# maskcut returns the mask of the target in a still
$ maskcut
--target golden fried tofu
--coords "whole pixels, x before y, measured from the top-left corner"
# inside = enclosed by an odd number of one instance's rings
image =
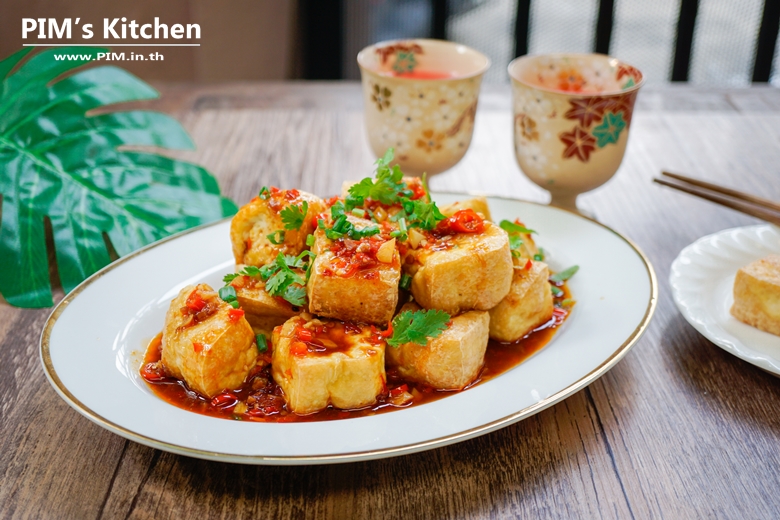
[[[305,309],[294,307],[288,302],[283,299],[269,295],[265,288],[265,283],[260,279],[247,276],[238,276],[230,283],[236,291],[237,299],[241,309],[245,310],[245,317],[256,334],[264,334],[270,339],[273,328],[284,323],[288,319],[299,314]],[[238,273],[245,266],[239,265],[236,269]]]
[[[167,374],[185,381],[190,388],[207,397],[212,397],[227,389],[234,389],[240,386],[256,363],[257,351],[255,335],[240,309],[234,309],[224,301],[206,283],[195,286],[186,286],[172,301],[166,316],[162,339],[162,364]]]
[[[262,197],[256,197],[240,209],[231,222],[230,235],[236,263],[257,266],[262,266],[275,260],[279,252],[289,255],[297,255],[306,248],[306,238],[315,228],[316,224],[313,217],[325,210],[325,203],[314,195],[297,190],[280,190],[273,188]],[[301,225],[298,229],[285,229],[285,223],[282,219],[282,212],[289,208],[295,207],[302,212],[304,200],[308,207]],[[274,234],[274,241],[280,241],[280,244],[275,244],[267,237]],[[283,241],[281,235],[278,231],[283,231]]]
[[[492,220],[487,199],[484,197],[476,197],[474,198],[455,202],[441,207],[440,210],[445,216],[449,217],[453,215],[458,211],[466,209],[471,209],[476,212],[481,214],[484,219],[488,220]]]
[[[358,240],[343,238],[334,241],[328,239],[321,228],[314,233],[315,241],[312,250],[316,255],[307,285],[310,312],[321,316],[337,318],[348,321],[385,324],[393,317],[398,300],[398,289],[401,273],[400,257],[396,248],[395,239],[389,239],[376,235]],[[372,224],[368,221],[351,217],[350,221],[361,229]]]
[[[404,268],[412,276],[411,291],[416,301],[425,308],[440,309],[454,315],[467,310],[487,310],[498,304],[509,291],[513,275],[512,260],[507,233],[495,224],[485,220],[484,232],[478,233],[460,233],[421,245],[405,259]]]
[[[734,301],[730,312],[734,317],[743,322],[759,329],[780,336],[780,255],[771,255],[753,262],[738,270],[733,287]]]
[[[524,268],[529,262],[524,259],[515,261],[514,273],[510,290],[497,306],[489,310],[490,320],[490,337],[498,341],[511,342],[521,339],[534,329],[550,320],[553,313],[553,300],[548,280],[549,274],[548,266],[544,263],[539,261],[532,261],[529,269]]]
[[[308,319],[297,315],[274,330],[272,370],[273,379],[282,387],[289,408],[297,414],[307,414],[319,411],[330,405],[342,409],[359,409],[374,404],[377,398],[386,388],[385,359],[385,342],[372,333],[370,328],[332,320]]]
[[[437,389],[460,390],[475,380],[484,364],[484,358],[489,338],[489,317],[486,311],[469,311],[453,318],[448,327],[440,336],[428,340],[426,347],[412,343],[404,344],[396,348],[388,346],[386,352],[387,366],[396,368],[401,376],[407,379],[423,383]],[[401,312],[420,309],[417,305],[411,303],[403,306]]]

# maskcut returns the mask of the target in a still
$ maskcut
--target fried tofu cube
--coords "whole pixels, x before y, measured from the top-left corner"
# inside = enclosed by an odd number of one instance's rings
[[[350,324],[334,320],[306,319],[298,315],[274,330],[273,343],[272,376],[282,388],[289,408],[297,414],[310,414],[324,409],[330,405],[342,409],[357,409],[372,405],[386,388],[385,359],[385,342],[372,333],[369,327]]]
[[[509,291],[513,275],[512,260],[507,233],[495,224],[485,220],[485,230],[481,233],[460,233],[420,248],[412,253],[412,259],[405,259],[404,267],[412,276],[411,291],[416,301],[425,308],[441,309],[453,315],[468,310],[487,310],[498,304]]]
[[[404,344],[396,348],[388,345],[386,353],[387,366],[396,368],[401,376],[407,379],[423,383],[437,389],[456,390],[464,388],[476,379],[484,363],[484,358],[489,338],[489,317],[486,311],[469,311],[453,318],[450,325],[440,336],[428,340],[427,345],[423,346],[413,343]],[[405,304],[401,311],[420,309],[416,304]]]
[[[553,301],[549,281],[549,270],[546,264],[538,261],[532,262],[529,269],[524,268],[528,261],[524,260],[522,262],[516,261],[511,287],[509,292],[497,306],[489,310],[490,320],[490,337],[495,340],[507,342],[517,341],[525,336],[537,327],[545,323],[551,319],[553,314]]]
[[[241,311],[222,301],[208,284],[184,287],[172,301],[166,316],[162,339],[162,364],[167,374],[185,381],[189,387],[202,395],[210,398],[225,390],[234,389],[240,386],[256,363],[258,353],[254,332]]]
[[[733,288],[734,301],[730,312],[737,319],[747,324],[769,333],[780,335],[780,255],[770,255],[738,269]]]
[[[474,198],[455,202],[441,207],[440,210],[445,216],[449,217],[453,215],[458,211],[467,209],[471,209],[476,212],[482,215],[484,219],[492,221],[487,199],[484,197],[476,197]]]
[[[316,255],[307,285],[310,312],[321,316],[337,318],[348,321],[385,324],[393,317],[398,301],[398,287],[401,275],[400,257],[396,248],[395,239],[388,240],[377,235],[357,240],[342,238],[334,241],[327,238],[322,228],[314,233],[315,240],[312,250]],[[348,217],[360,230],[373,223],[366,220]]]
[[[240,308],[244,310],[246,319],[256,334],[265,334],[270,340],[272,331],[275,327],[282,324],[290,318],[301,313],[305,309],[294,307],[285,300],[271,296],[265,289],[265,281],[247,276],[238,276],[231,283],[235,290]],[[240,272],[244,268],[243,264],[236,267],[236,272]]]
[[[273,188],[268,192],[264,193],[263,198],[257,197],[241,208],[231,221],[230,235],[236,263],[257,266],[263,266],[275,260],[279,252],[289,255],[297,255],[306,248],[306,237],[314,231],[316,224],[313,217],[325,211],[325,204],[319,197],[299,190],[280,190]],[[303,208],[303,202],[307,203],[307,210],[299,229],[285,229],[285,223],[282,218],[282,212],[295,207],[301,212]],[[282,242],[276,245],[267,237],[272,234],[275,241]],[[283,241],[281,235],[283,231]]]

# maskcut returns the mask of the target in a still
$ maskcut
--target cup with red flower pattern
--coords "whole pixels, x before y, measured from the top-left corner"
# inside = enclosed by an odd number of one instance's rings
[[[516,159],[524,174],[536,184],[550,192],[551,205],[580,212],[575,203],[578,195],[596,188],[607,182],[618,170],[625,152],[636,96],[645,79],[639,70],[617,59],[602,54],[553,54],[520,57],[509,63],[508,70],[512,83],[514,146]]]
[[[466,46],[448,41],[425,39],[380,42],[365,48],[357,56],[363,85],[365,122],[370,145],[377,158],[383,156],[388,148],[395,148],[395,163],[399,164],[405,173],[412,175],[437,174],[454,166],[465,154],[471,142],[481,81],[491,62],[484,54]]]

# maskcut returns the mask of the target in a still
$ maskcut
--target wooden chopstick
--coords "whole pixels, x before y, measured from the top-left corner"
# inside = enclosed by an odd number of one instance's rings
[[[778,205],[765,199],[697,180],[689,184],[686,184],[688,178],[672,174],[668,176],[677,180],[671,181],[661,178],[653,179],[656,183],[673,188],[730,208],[780,226],[780,210]]]
[[[761,206],[780,212],[780,204],[770,200],[743,192],[720,186],[704,181],[665,171],[662,171],[662,175],[696,186],[709,189],[715,192],[727,195],[739,199],[756,203]]]

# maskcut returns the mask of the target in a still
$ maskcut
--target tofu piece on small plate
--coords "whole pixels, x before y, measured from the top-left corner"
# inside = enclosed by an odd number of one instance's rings
[[[189,387],[204,396],[211,397],[225,390],[235,389],[240,386],[256,363],[258,353],[256,345],[255,334],[240,309],[235,309],[220,299],[215,291],[206,284],[184,287],[177,297],[173,299],[167,313],[163,330],[161,362],[167,374],[185,381]]]
[[[396,248],[395,240],[376,235],[358,240],[353,240],[346,237],[335,240],[328,239],[321,228],[314,233],[315,240],[312,250],[316,255],[307,285],[310,312],[321,316],[338,318],[346,321],[385,324],[393,317],[398,299],[398,287],[401,274],[400,257]],[[360,229],[372,224],[370,221],[348,217]]]
[[[769,333],[780,335],[780,255],[771,255],[753,262],[739,269],[736,276],[733,290],[734,302],[730,311],[735,318],[747,324]]]
[[[440,336],[428,340],[427,345],[421,346],[415,343],[408,343],[396,347],[388,346],[386,352],[387,364],[388,368],[395,368],[403,378],[423,383],[437,389],[454,390],[462,389],[474,381],[479,374],[484,363],[484,358],[489,338],[489,317],[487,311],[469,311],[453,318],[447,329]],[[401,312],[408,310],[419,310],[419,306],[409,302],[402,307]]]
[[[230,235],[236,263],[257,266],[262,266],[274,261],[279,252],[289,255],[297,255],[306,248],[306,237],[314,231],[316,224],[314,217],[325,210],[325,203],[317,196],[298,190],[282,190],[272,188],[261,196],[256,197],[240,209],[231,222]],[[304,201],[307,205],[307,211],[302,220],[300,227],[296,229],[286,229],[282,216],[283,211],[302,211]],[[273,243],[267,236],[272,235],[277,244]]]
[[[553,301],[549,281],[549,269],[545,263],[539,261],[529,261],[524,259],[515,261],[514,272],[510,290],[497,306],[489,310],[490,320],[490,337],[498,341],[511,342],[519,340],[536,328],[550,320],[553,314]],[[526,270],[526,266],[530,262],[530,267]]]
[[[486,220],[484,230],[480,233],[459,233],[433,239],[429,237],[414,250],[409,250],[403,265],[405,270],[412,275],[411,291],[416,301],[425,308],[441,309],[453,315],[468,310],[487,310],[495,306],[507,295],[512,281],[513,271],[508,235],[502,228]],[[410,231],[410,243],[414,231]]]
[[[385,356],[386,343],[367,326],[315,318],[309,320],[300,316],[295,316],[273,331],[273,345],[272,376],[282,388],[289,408],[297,414],[310,414],[331,406],[342,409],[358,409],[375,404],[378,395],[386,391]]]

